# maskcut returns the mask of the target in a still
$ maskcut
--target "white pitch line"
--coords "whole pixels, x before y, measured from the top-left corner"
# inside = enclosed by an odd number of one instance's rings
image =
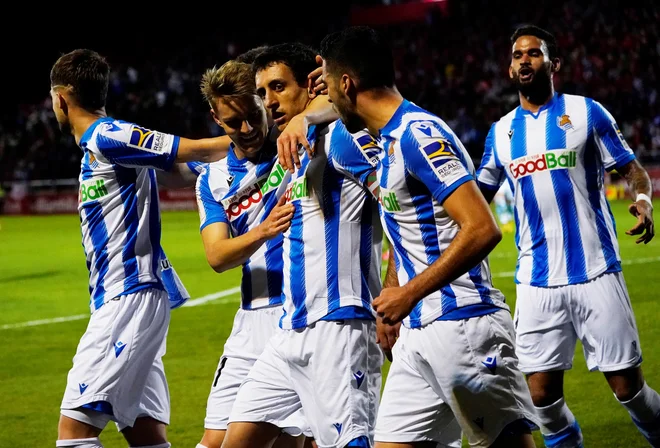
[[[230,303],[234,301],[234,297],[227,297],[240,293],[240,287],[235,287],[229,289],[206,295],[199,298],[187,301],[182,307],[191,307],[203,305],[213,301],[219,304]],[[0,330],[4,330],[44,325],[48,324],[80,320],[88,318],[88,314],[77,315],[37,320],[11,324],[7,324],[0,326]],[[627,259],[622,261],[622,265],[633,265],[656,262],[660,261],[660,256],[650,257],[632,259]],[[493,273],[491,277],[496,278],[514,277],[515,271],[505,272]],[[217,300],[222,298],[227,298],[223,300]]]
[[[0,330],[4,330],[29,327],[64,322],[88,319],[90,315],[88,314],[81,314],[79,315],[67,316],[48,319],[35,320],[31,321],[11,324],[7,324],[0,326]],[[228,303],[236,301],[233,297],[222,300],[216,300],[221,298],[234,295],[240,292],[240,287],[235,287],[229,289],[206,295],[199,298],[187,301],[182,307],[190,307],[202,305],[212,301],[217,301],[218,304]]]

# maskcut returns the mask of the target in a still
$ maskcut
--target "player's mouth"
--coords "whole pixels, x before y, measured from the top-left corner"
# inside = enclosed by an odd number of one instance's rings
[[[257,143],[261,140],[261,136],[260,132],[255,132],[254,134],[247,136],[245,136],[241,137],[242,144],[245,146],[249,146]]]
[[[273,122],[278,126],[284,124],[286,121],[286,113],[276,111],[272,113]]]
[[[531,81],[534,75],[534,71],[532,68],[528,67],[522,67],[519,71],[519,77],[520,81],[524,82],[528,82]]]

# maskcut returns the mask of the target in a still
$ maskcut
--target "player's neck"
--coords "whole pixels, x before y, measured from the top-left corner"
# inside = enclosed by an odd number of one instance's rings
[[[372,135],[378,135],[381,129],[385,127],[400,106],[404,99],[395,86],[394,87],[385,89],[376,89],[364,92],[360,95],[357,105],[357,111],[365,123],[367,128]]]
[[[84,110],[70,110],[70,116],[71,132],[77,144],[79,144],[81,139],[84,134],[95,121],[102,117],[106,116],[105,108],[103,108],[93,112],[89,112]]]
[[[552,84],[549,86],[549,90],[545,90],[536,94],[526,96],[519,92],[520,103],[522,108],[523,109],[533,113],[537,113],[542,107],[552,100],[555,92]]]

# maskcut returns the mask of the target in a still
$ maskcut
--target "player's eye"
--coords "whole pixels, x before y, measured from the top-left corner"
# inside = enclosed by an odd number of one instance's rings
[[[277,92],[280,92],[284,90],[284,85],[281,83],[277,83],[275,86],[274,90]]]
[[[237,119],[233,120],[225,121],[225,125],[232,129],[239,129],[241,126],[241,121]]]

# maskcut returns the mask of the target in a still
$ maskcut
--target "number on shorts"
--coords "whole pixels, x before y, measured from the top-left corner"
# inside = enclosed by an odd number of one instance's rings
[[[225,366],[227,359],[228,358],[224,357],[222,359],[215,378],[214,380],[213,387],[217,387],[217,383],[221,375],[221,373]]]

